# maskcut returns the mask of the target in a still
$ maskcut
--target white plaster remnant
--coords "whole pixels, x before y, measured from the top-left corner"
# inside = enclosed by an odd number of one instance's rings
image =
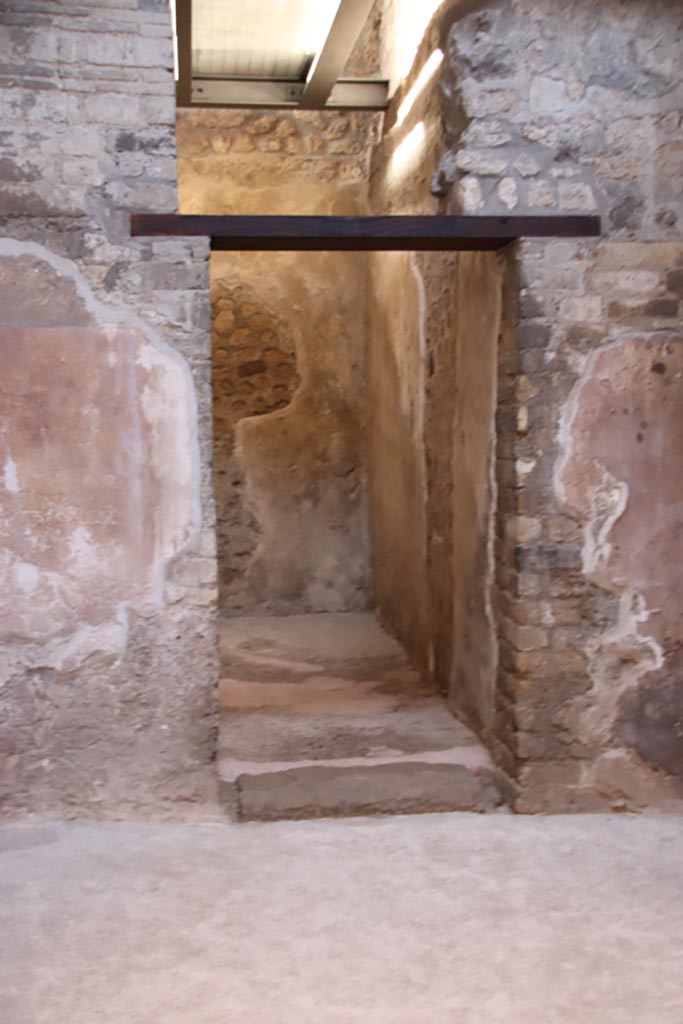
[[[624,512],[628,504],[629,489],[627,483],[618,480],[603,466],[601,483],[590,495],[591,517],[584,529],[584,542],[582,550],[582,567],[585,574],[594,578],[601,573],[609,559],[612,547],[609,537],[612,529]]]
[[[595,349],[584,361],[581,374],[573,388],[559,418],[557,441],[558,450],[560,454],[555,463],[553,477],[553,488],[560,503],[565,506],[569,505],[564,478],[564,474],[572,456],[573,447],[572,428],[578,409],[581,394],[584,384],[591,376],[593,367],[600,349]]]
[[[600,466],[602,480],[590,497],[591,517],[584,525],[584,541],[582,549],[582,567],[585,574],[603,585],[608,585],[604,579],[598,577],[609,558],[612,548],[609,538],[612,529],[627,508],[629,493],[627,482],[619,480],[604,467]],[[573,426],[578,412],[583,387],[592,377],[595,364],[599,354],[620,343],[616,342],[597,349],[584,359],[580,378],[574,386],[560,418],[557,438],[560,455],[555,464],[553,481],[555,493],[563,506],[570,505],[565,482],[565,474],[573,453]],[[609,589],[613,589],[613,580],[609,585]]]
[[[664,665],[664,653],[660,644],[651,636],[641,634],[638,627],[650,617],[643,595],[630,588],[620,594],[617,623],[588,643],[586,650],[588,656],[589,672],[594,684],[589,701],[584,708],[579,704],[580,723],[579,728],[583,735],[590,736],[602,743],[609,742],[620,699],[625,692],[638,686],[642,678]]]
[[[4,469],[4,486],[9,493],[15,494],[19,494],[19,485],[17,465],[12,457],[8,455]]]
[[[93,543],[90,531],[83,525],[79,525],[73,532],[69,539],[69,560],[76,572],[82,572],[97,565],[98,559],[97,549]]]
[[[643,636],[638,631],[638,626],[647,621],[654,612],[647,607],[646,600],[642,594],[630,589],[621,594],[617,625],[605,638],[603,646],[624,658],[639,662],[648,661],[647,671],[662,668],[665,660],[663,648],[660,643],[650,636]]]
[[[40,570],[36,565],[24,562],[19,562],[14,569],[14,576],[17,584],[24,593],[32,593],[37,587],[40,577]]]
[[[537,460],[530,458],[523,458],[516,460],[515,466],[517,474],[520,478],[523,478],[531,473],[535,468]]]
[[[19,660],[18,653],[7,650],[5,657],[0,657],[0,675],[8,675],[16,670],[16,662],[20,660],[22,665],[28,668],[36,668],[48,666],[59,672],[63,671],[67,672],[76,670],[86,658],[95,653],[104,655],[115,662],[120,660],[126,649],[128,634],[128,608],[122,604],[117,610],[114,619],[98,625],[81,624],[67,635],[59,635],[35,638],[32,642],[25,644]]]

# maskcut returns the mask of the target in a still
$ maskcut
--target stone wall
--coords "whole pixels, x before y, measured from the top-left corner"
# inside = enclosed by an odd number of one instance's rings
[[[244,475],[235,445],[235,427],[245,417],[265,415],[287,407],[299,384],[293,340],[289,331],[257,303],[257,297],[238,286],[231,287],[220,278],[214,284],[211,292],[214,363],[213,378],[214,444],[214,484],[217,512],[217,550],[221,604],[224,609],[241,610],[245,600],[245,575],[256,550],[261,533],[258,522],[247,501],[244,489]]]
[[[93,814],[206,812],[214,800],[216,581],[210,467],[211,432],[207,241],[130,239],[128,212],[176,210],[175,108],[169,9],[162,0],[75,0],[57,5],[47,0],[8,0],[0,6],[0,106],[2,113],[0,139],[0,340],[3,367],[1,461],[0,569],[3,606],[0,616],[1,779],[3,810]]]
[[[261,611],[279,613],[351,610],[367,607],[369,586],[363,437],[366,412],[367,260],[361,253],[215,253],[211,260],[214,301],[214,364],[216,428],[216,474],[221,574],[221,610],[232,613]],[[377,132],[377,114],[201,110],[178,112],[180,207],[187,213],[353,214],[366,212],[368,152]],[[226,325],[218,296],[242,296],[264,329]],[[224,388],[225,351],[234,352],[235,374]]]
[[[681,435],[681,392],[683,7],[661,0],[498,0],[424,6],[385,0],[382,49],[394,96],[379,140],[377,114],[184,111],[178,121],[181,207],[191,213],[487,213],[600,212],[605,230],[600,240],[524,242],[499,254],[219,254],[212,261],[217,488],[225,562],[221,595],[224,610],[284,612],[363,608],[369,600],[366,481],[369,477],[374,597],[382,617],[492,748],[518,811],[678,808],[683,785],[680,597],[676,571],[683,503],[676,461]],[[216,566],[211,466],[212,380],[207,243],[129,238],[128,212],[176,209],[175,109],[169,16],[165,0],[4,0],[1,19],[0,242],[0,343],[3,349],[2,468],[2,787],[7,812],[207,813],[214,800]],[[359,75],[377,59],[379,6],[350,66]]]
[[[675,804],[680,784],[680,679],[676,656],[680,635],[676,589],[663,567],[681,523],[676,484],[669,482],[668,453],[675,445],[680,422],[673,408],[681,309],[675,283],[683,252],[679,238],[681,137],[676,138],[683,98],[677,54],[683,40],[683,9],[670,3],[593,5],[577,1],[569,10],[549,4],[503,6],[476,24],[478,14],[452,26],[449,36],[449,67],[497,64],[497,75],[484,80],[501,111],[478,118],[482,132],[512,132],[512,142],[493,147],[507,164],[491,186],[455,187],[454,200],[481,192],[487,209],[600,211],[605,238],[591,243],[524,243],[515,259],[520,293],[517,345],[503,355],[499,445],[499,605],[501,616],[501,734],[522,790],[520,809],[636,807]],[[465,114],[482,109],[482,90],[462,88]],[[475,129],[474,119],[462,136],[467,152]],[[647,532],[647,566],[643,565],[644,528]]]
[[[680,600],[669,565],[681,528],[681,488],[672,465],[680,429],[681,199],[683,89],[678,55],[683,41],[683,7],[663,2],[604,3],[509,0],[498,3],[443,4],[418,48],[411,72],[396,93],[373,169],[375,210],[489,213],[600,212],[605,236],[599,240],[524,242],[503,255],[495,443],[495,587],[489,587],[499,642],[494,721],[478,720],[511,784],[510,792],[519,811],[681,806]],[[430,373],[455,374],[455,405],[462,363],[449,366],[438,354],[449,331],[458,352],[458,314],[431,333],[429,312],[421,318],[411,299],[400,313],[412,326],[404,331]],[[445,463],[426,430],[423,456],[416,441],[412,458],[442,467],[425,489],[444,534],[450,484],[443,484]],[[437,78],[422,86],[406,117],[399,113],[435,47],[445,54],[439,78],[441,121],[434,117]],[[451,701],[461,707],[464,698],[456,669],[465,638],[450,651],[442,638]],[[451,591],[434,585],[428,558],[423,574],[432,612],[450,608]],[[413,633],[423,660],[440,665],[419,625]],[[435,279],[448,288],[448,275],[464,270],[445,259]],[[422,550],[430,550],[428,510]],[[410,624],[404,619],[403,636],[411,641]],[[449,542],[437,539],[450,559]]]

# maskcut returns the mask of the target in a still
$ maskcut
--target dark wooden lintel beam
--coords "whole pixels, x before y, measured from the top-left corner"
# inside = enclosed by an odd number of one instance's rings
[[[223,216],[148,214],[131,214],[131,232],[132,236],[209,236],[214,251],[291,251],[496,250],[521,237],[594,238],[600,234],[600,217],[592,215],[484,216],[394,216],[362,217],[314,216]]]
[[[192,0],[176,0],[176,28],[178,71],[177,94],[177,107],[189,107],[191,103],[192,79]]]

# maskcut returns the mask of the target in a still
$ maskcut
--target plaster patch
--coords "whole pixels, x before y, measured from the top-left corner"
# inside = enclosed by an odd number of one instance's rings
[[[29,594],[35,590],[38,584],[40,577],[40,571],[37,566],[29,563],[21,562],[15,565],[14,573],[14,577],[18,586],[24,593]]]
[[[8,456],[4,469],[4,485],[7,491],[13,494],[19,494],[19,483],[17,465],[11,456]]]
[[[590,518],[584,527],[584,542],[582,551],[583,571],[592,578],[597,579],[608,563],[612,549],[612,545],[609,539],[614,526],[628,506],[628,485],[623,481],[619,481],[602,466],[602,480],[590,494]]]

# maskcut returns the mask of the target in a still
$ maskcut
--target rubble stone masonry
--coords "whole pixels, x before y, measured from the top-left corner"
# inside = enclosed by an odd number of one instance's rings
[[[463,695],[455,653],[434,634],[418,643],[417,657],[438,667],[451,700],[487,738],[507,779],[513,804],[521,811],[680,808],[683,785],[682,595],[676,567],[683,526],[679,459],[683,402],[682,344],[683,204],[683,6],[673,3],[513,0],[441,5],[387,116],[385,136],[373,164],[372,188],[377,210],[485,214],[600,213],[604,236],[593,241],[527,241],[511,247],[499,260],[504,273],[495,424],[495,478],[489,493],[494,543],[487,565],[496,620],[497,662],[492,719]],[[450,484],[429,474],[430,462],[447,466],[448,454],[437,457],[426,433],[427,549],[449,550],[448,500],[472,479],[461,459]],[[448,370],[441,334],[457,329],[457,314],[439,327],[427,298],[425,323],[426,424],[443,415],[428,398],[441,372],[453,373],[458,407],[458,368]],[[435,47],[444,53],[441,69],[401,121],[398,112]],[[442,257],[424,257],[424,286],[442,291],[467,255],[449,264]],[[452,614],[453,595],[436,586],[444,571],[429,586],[433,623]],[[407,138],[419,128],[426,145],[408,174],[397,173]]]

